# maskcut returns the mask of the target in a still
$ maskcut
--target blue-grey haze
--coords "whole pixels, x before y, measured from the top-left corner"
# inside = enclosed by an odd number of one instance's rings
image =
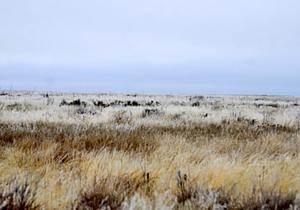
[[[224,1],[218,0],[125,0],[84,0],[9,0],[0,3],[0,89],[81,92],[136,92],[140,93],[245,94],[300,95],[300,0],[228,0]]]

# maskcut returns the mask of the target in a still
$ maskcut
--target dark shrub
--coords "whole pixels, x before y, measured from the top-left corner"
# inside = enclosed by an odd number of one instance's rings
[[[15,104],[10,104],[6,106],[7,110],[12,111],[22,111],[24,108],[22,104],[18,103],[13,103]]]
[[[122,205],[126,198],[128,198],[134,194],[137,190],[145,184],[143,179],[134,180],[125,176],[121,178],[117,177],[112,177],[108,179],[104,179],[97,183],[95,182],[91,187],[84,191],[82,191],[77,201],[75,201],[73,209],[80,210],[84,210],[89,209],[94,210],[103,209],[116,210],[121,209]]]
[[[9,94],[5,92],[4,92],[2,92],[1,91],[0,96],[5,96]]]
[[[115,100],[115,101],[110,103],[109,105],[112,106],[117,106],[122,105],[125,103],[119,100]]]
[[[72,101],[68,103],[65,99],[63,99],[60,104],[60,106],[68,105],[69,106],[84,106],[84,108],[87,104],[86,102],[82,101],[79,99]]]
[[[200,106],[200,102],[198,101],[193,103],[192,102],[192,107],[199,107]]]
[[[142,113],[142,117],[146,117],[155,115],[159,115],[160,113],[158,109],[145,109]]]
[[[189,97],[189,99],[190,101],[195,100],[200,101],[204,99],[204,96],[193,96]]]
[[[28,184],[26,183],[23,185],[19,185],[14,188],[11,192],[7,193],[0,193],[0,209],[7,210],[32,210],[39,209],[39,206],[34,203],[35,202],[34,200],[35,194],[31,192],[31,191]]]
[[[126,101],[124,104],[125,108],[127,106],[140,106],[140,104],[136,101]]]
[[[155,101],[151,100],[150,102],[146,102],[145,105],[148,106],[158,106],[161,104],[157,101]]]
[[[93,103],[95,106],[105,108],[110,106],[110,105],[105,103],[102,101],[93,101]]]

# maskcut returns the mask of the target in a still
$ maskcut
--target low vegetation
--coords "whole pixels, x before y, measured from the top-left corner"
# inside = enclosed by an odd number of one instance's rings
[[[0,97],[2,106],[0,113],[0,209],[117,209],[220,209],[248,210],[265,209],[300,209],[299,152],[300,144],[298,114],[297,99],[290,100],[268,98],[255,100],[236,98],[220,103],[218,96],[211,101],[209,96],[187,97],[183,100],[133,95],[124,96],[118,100],[115,96],[87,97],[77,95],[72,99],[66,95],[56,96],[49,94],[37,95],[15,96],[11,93]],[[287,115],[290,108],[296,117],[292,123],[277,120],[276,116]],[[215,112],[222,113],[215,105],[231,107],[226,110],[227,116],[220,119],[216,117]],[[252,115],[246,115],[243,111],[245,100],[249,100],[246,111],[252,110]],[[235,108],[231,108],[232,100],[237,100]],[[25,120],[21,117],[25,114],[29,117]],[[53,99],[53,103],[48,103],[49,98]],[[256,116],[255,110],[262,114]],[[23,96],[26,100],[17,100]],[[77,113],[80,108],[83,112]]]

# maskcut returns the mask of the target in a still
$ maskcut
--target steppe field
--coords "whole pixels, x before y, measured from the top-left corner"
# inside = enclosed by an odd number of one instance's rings
[[[244,96],[174,95],[68,94],[32,92],[0,91],[0,209],[76,209],[81,210],[88,209],[114,210],[123,209],[142,210],[167,209],[212,209],[216,210],[235,209],[300,209],[300,159],[299,155],[300,145],[300,98],[277,96]]]

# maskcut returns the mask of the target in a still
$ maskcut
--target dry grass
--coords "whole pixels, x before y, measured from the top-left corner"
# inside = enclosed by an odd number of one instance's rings
[[[198,121],[193,119],[187,120],[178,113],[167,114],[169,107],[163,109],[158,107],[160,115],[140,108],[140,114],[135,116],[132,107],[127,108],[115,107],[111,118],[103,123],[91,123],[84,121],[77,123],[50,122],[46,120],[25,122],[1,120],[0,125],[0,209],[237,209],[300,209],[298,192],[300,188],[299,126],[295,124],[285,125],[267,120],[260,122],[251,118],[236,116],[217,122]],[[198,117],[207,118],[211,115],[201,113]],[[178,110],[184,110],[182,102],[178,103]],[[201,98],[198,109],[205,102],[205,98]],[[16,116],[25,110],[13,110]],[[264,108],[280,109],[277,106],[264,106]],[[196,102],[187,101],[190,105],[186,109]],[[66,107],[57,105],[58,110]],[[42,110],[37,104],[29,107],[37,107]],[[90,113],[80,114],[86,117]],[[10,100],[10,104],[18,103]],[[167,118],[170,123],[164,123]],[[172,99],[172,105],[176,102]],[[11,97],[6,95],[0,97]],[[160,119],[163,123],[158,123]]]
[[[204,208],[198,199],[208,199],[207,196],[219,196],[212,200],[208,206],[218,205],[227,206],[231,209],[243,209],[250,202],[253,207],[268,205],[286,205],[285,201],[293,206],[299,183],[294,176],[297,172],[299,139],[294,128],[277,128],[267,125],[252,127],[244,122],[227,122],[220,125],[182,125],[174,127],[138,127],[130,131],[101,127],[39,123],[33,124],[1,124],[0,138],[1,152],[1,170],[5,170],[1,177],[4,181],[14,175],[26,172],[26,176],[39,177],[32,180],[33,186],[40,187],[41,183],[48,185],[39,196],[46,196],[48,189],[55,195],[57,188],[56,183],[61,177],[77,174],[74,179],[74,183],[81,181],[75,186],[74,196],[68,196],[68,189],[72,184],[72,180],[68,183],[61,183],[59,187],[60,195],[67,200],[52,207],[53,201],[47,197],[37,198],[39,205],[45,208],[58,208],[62,207],[80,209],[96,209],[100,206],[115,209],[122,208],[123,203],[137,193],[152,198],[155,193],[162,193],[170,192],[174,197],[174,208],[184,208],[188,206],[195,209]],[[259,193],[252,193],[254,186],[262,183],[266,185]],[[179,170],[184,170],[186,174],[180,174]],[[228,192],[234,185],[235,191]],[[264,179],[259,178],[263,172]],[[277,189],[269,189],[274,185]],[[272,170],[267,173],[262,170]]]
[[[0,209],[4,209],[19,210],[19,209],[26,210],[32,210],[39,209],[39,206],[35,204],[35,194],[32,193],[28,184],[26,183],[23,185],[18,185],[14,187],[11,191],[7,192],[1,192],[0,197]]]

